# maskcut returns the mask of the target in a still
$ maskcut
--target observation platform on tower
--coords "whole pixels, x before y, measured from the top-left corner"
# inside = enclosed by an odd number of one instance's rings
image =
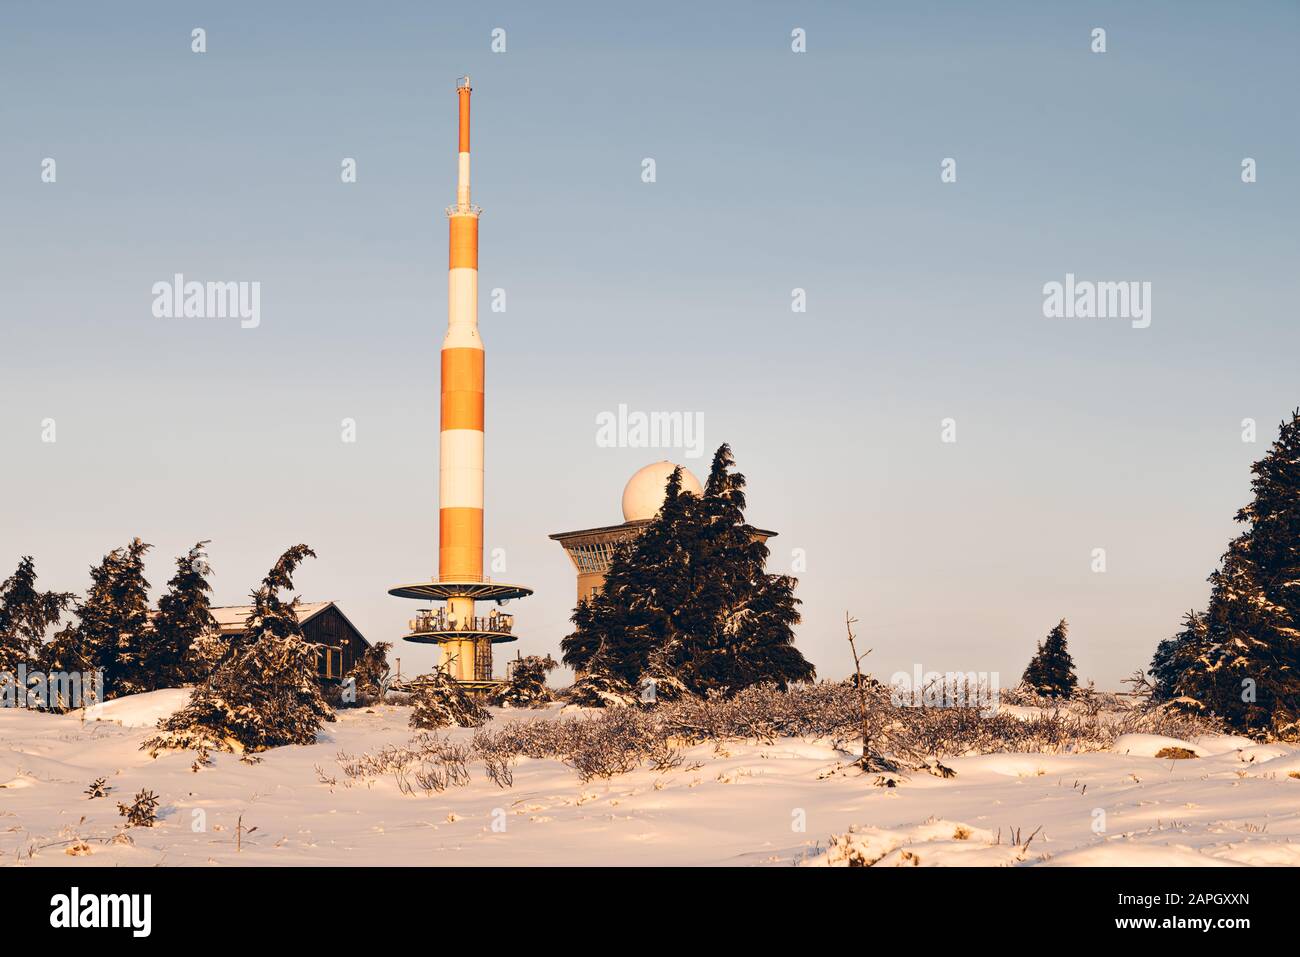
[[[492,611],[486,615],[455,615],[450,608],[419,609],[414,617],[408,621],[409,632],[402,639],[413,643],[442,644],[453,642],[474,642],[476,646],[510,642],[518,640],[513,631],[513,615]],[[423,601],[445,601],[458,598],[467,598],[475,602],[494,601],[499,605],[514,599],[533,595],[533,590],[524,586],[481,578],[458,577],[398,586],[389,589],[389,595]],[[490,676],[490,657],[487,671]],[[482,671],[482,663],[475,669]]]
[[[437,579],[426,582],[396,586],[389,589],[388,593],[393,596],[418,600],[444,600],[452,598],[470,598],[476,601],[495,601],[499,603],[532,595],[533,589],[519,585],[495,581],[489,578],[471,578],[462,577],[453,579]]]
[[[416,643],[438,644],[450,641],[485,640],[495,644],[515,641],[518,637],[513,634],[513,615],[493,612],[486,616],[469,616],[461,620],[443,610],[426,609],[418,611],[415,618],[408,620],[409,633],[404,636],[404,640]]]

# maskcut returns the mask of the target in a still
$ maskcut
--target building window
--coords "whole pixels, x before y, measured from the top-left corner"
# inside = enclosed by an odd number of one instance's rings
[[[342,677],[342,649],[328,646],[321,646],[317,648],[318,662],[318,672],[322,677],[334,679]]]
[[[608,570],[612,560],[614,548],[614,543],[596,543],[571,546],[569,550],[575,564],[581,572],[604,572]]]

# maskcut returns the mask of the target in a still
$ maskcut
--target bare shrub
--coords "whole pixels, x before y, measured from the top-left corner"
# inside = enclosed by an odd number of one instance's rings
[[[648,756],[651,767],[657,771],[666,771],[675,769],[683,765],[684,757],[681,749],[672,745],[669,740],[662,738],[655,738],[651,743]]]
[[[506,755],[484,754],[485,770],[490,780],[502,788],[507,788],[513,786],[513,772],[517,759],[513,756]]]
[[[414,737],[404,746],[387,745],[374,754],[364,753],[355,756],[340,752],[336,758],[347,779],[368,783],[391,774],[402,794],[412,795],[417,786],[426,793],[442,791],[449,787],[459,787],[468,784],[471,778],[468,770],[471,748],[467,745],[456,744],[444,737],[423,733]]]
[[[513,786],[513,771],[518,759],[519,752],[513,749],[507,736],[491,734],[480,730],[473,739],[473,752],[483,759],[487,775],[500,789]]]
[[[474,751],[489,764],[489,776],[507,766],[505,762],[517,754],[535,759],[553,758],[573,767],[584,781],[594,778],[606,778],[632,770],[657,751],[664,757],[660,744],[666,735],[663,725],[652,713],[633,708],[604,709],[591,717],[509,723],[493,729],[481,730],[474,738]]]
[[[1148,733],[1185,739],[1222,730],[1216,722],[1159,706],[1144,705],[1131,698],[1083,689],[1074,701],[1046,699],[1027,715],[975,706],[927,707],[897,704],[889,688],[866,675],[839,682],[791,685],[785,692],[771,686],[752,686],[730,697],[714,695],[640,707],[606,708],[579,716],[497,723],[477,730],[465,753],[449,763],[462,768],[469,759],[482,760],[488,777],[501,788],[513,786],[513,770],[519,758],[558,760],[572,767],[583,781],[616,776],[645,765],[659,772],[684,767],[686,748],[707,742],[746,741],[770,742],[780,738],[821,739],[847,752],[859,748],[864,732],[870,736],[871,770],[884,786],[895,786],[894,773],[910,768],[948,777],[954,772],[942,763],[949,758],[998,752],[1058,753],[1103,750],[1126,733]],[[427,779],[414,778],[419,787],[436,791],[441,783],[447,740],[428,735],[428,744],[406,748],[426,756],[406,758],[401,748],[339,762],[348,776],[413,775],[416,764]],[[1022,694],[1019,701],[1036,701]]]
[[[861,717],[858,693],[852,682],[796,684],[784,692],[771,685],[753,685],[728,698],[715,693],[705,698],[691,698],[656,708],[655,712],[673,735],[694,741],[729,739],[768,741],[781,737],[824,737],[860,733]],[[871,711],[880,711],[888,702],[888,696],[870,688]]]
[[[657,722],[647,713],[628,708],[608,710],[597,720],[575,721],[571,729],[577,733],[573,737],[562,760],[577,771],[583,782],[596,778],[607,778],[633,770],[650,755],[654,735],[658,732]]]

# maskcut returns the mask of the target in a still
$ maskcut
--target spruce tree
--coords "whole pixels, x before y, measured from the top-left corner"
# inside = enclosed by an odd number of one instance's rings
[[[491,718],[490,714],[468,695],[459,683],[439,668],[435,668],[427,675],[420,678],[413,695],[414,707],[409,722],[412,728],[431,730],[447,727],[479,727]]]
[[[164,748],[258,751],[282,745],[314,743],[322,722],[336,720],[322,695],[316,672],[316,649],[305,641],[296,613],[297,597],[285,602],[279,593],[293,589],[292,577],[303,560],[316,555],[307,545],[297,545],[284,552],[252,595],[253,609],[246,620],[244,633],[232,641],[231,651],[206,682],[195,687],[187,706],[159,724],[163,733],[143,745],[152,750]]]
[[[557,667],[557,662],[549,655],[544,657],[532,655],[518,658],[512,662],[509,678],[493,688],[488,697],[489,704],[499,707],[526,708],[541,707],[553,700],[553,695],[547,685],[547,673]]]
[[[176,559],[177,572],[168,583],[168,591],[158,601],[158,612],[153,621],[152,656],[154,660],[153,684],[155,688],[174,687],[204,679],[210,673],[198,650],[197,642],[215,632],[216,624],[211,614],[209,595],[211,588],[207,578],[211,573],[205,550],[209,541],[200,541],[185,555]]]
[[[692,521],[695,497],[681,489],[680,470],[674,470],[667,483],[663,508],[637,538],[617,545],[602,591],[579,603],[572,618],[575,630],[561,642],[564,663],[579,672],[599,671],[628,685],[637,685],[650,666],[652,649],[664,647],[676,629],[672,619],[673,611],[688,598],[690,545],[695,535],[697,521]],[[671,667],[672,662],[660,660],[663,667]]]
[[[143,572],[144,557],[152,546],[136,538],[127,546],[113,550],[91,569],[91,587],[76,612],[77,622],[74,629],[60,641],[56,656],[79,669],[102,669],[106,699],[151,690],[149,672],[153,664],[149,646],[151,626],[149,619],[148,584]]]
[[[769,574],[764,569],[770,551],[744,519],[746,478],[735,470],[730,446],[723,444],[715,454],[700,506],[702,517],[696,554],[692,558],[692,588],[687,607],[679,611],[687,648],[680,674],[696,695],[718,690],[729,693],[758,683],[771,683],[784,690],[791,681],[808,681],[816,676],[812,665],[795,649],[793,626],[800,622],[799,601],[794,595],[796,581],[792,576]]]
[[[1152,700],[1158,703],[1173,701],[1179,697],[1178,680],[1210,647],[1208,626],[1204,614],[1191,610],[1185,614],[1182,629],[1172,637],[1161,641],[1153,656],[1149,671],[1152,680]]]
[[[25,663],[29,670],[38,670],[44,658],[44,644],[48,632],[59,625],[75,597],[72,593],[42,592],[36,589],[37,576],[32,556],[23,556],[13,574],[0,584],[0,674],[16,674],[20,665]]]
[[[635,688],[622,678],[606,670],[598,660],[589,669],[584,671],[563,695],[568,704],[582,707],[597,708],[630,706],[637,702],[638,694]]]
[[[562,661],[577,672],[581,673],[596,667],[608,657],[607,628],[614,623],[622,608],[614,604],[604,593],[580,600],[570,619],[574,626],[573,631],[561,640]]]
[[[610,675],[634,687],[641,683],[654,658],[662,669],[674,669],[680,665],[680,612],[689,598],[692,579],[691,563],[700,524],[697,498],[682,489],[680,469],[675,469],[666,484],[665,497],[659,513],[630,546],[614,557],[602,594],[597,596],[592,609],[602,641],[599,662]]]
[[[344,699],[347,704],[365,705],[382,702],[389,685],[390,668],[387,656],[393,645],[388,642],[379,642],[367,648],[344,677],[344,684],[352,682],[351,700]]]
[[[769,682],[783,688],[791,681],[811,680],[816,672],[793,645],[793,627],[800,620],[794,578],[765,572],[768,550],[745,520],[744,476],[734,471],[730,448],[724,444],[715,455],[706,488],[700,498],[682,490],[680,468],[669,477],[661,510],[636,539],[617,548],[602,593],[579,605],[573,616],[574,630],[562,643],[565,663],[581,672],[597,672],[633,688],[652,679],[658,697],[669,698],[679,693],[733,692],[753,684]],[[591,688],[593,701],[605,696],[603,688]]]
[[[1207,636],[1201,653],[1185,658],[1175,683],[1179,701],[1194,710],[1217,714],[1237,731],[1293,739],[1300,738],[1300,408],[1280,428],[1279,435],[1265,456],[1252,466],[1252,501],[1238,512],[1235,520],[1249,527],[1231,543],[1218,568],[1210,577],[1211,597],[1205,617]]]
[[[681,640],[675,636],[670,636],[651,649],[646,669],[639,680],[637,689],[642,702],[649,703],[680,700],[691,693],[686,683],[680,661]]]
[[[1246,532],[1231,543],[1219,567],[1210,575],[1211,593],[1206,615],[1207,645],[1195,659],[1189,661],[1176,683],[1179,702],[1190,710],[1218,715],[1236,730],[1259,734],[1273,728],[1275,712],[1286,708],[1293,716],[1296,694],[1295,661],[1286,661],[1288,652],[1294,653],[1294,645],[1284,639],[1285,621],[1278,608],[1270,603],[1260,583],[1252,551],[1252,535]],[[1281,716],[1280,725],[1295,719]]]
[[[1077,684],[1073,662],[1067,647],[1068,622],[1063,618],[1037,646],[1037,650],[1022,676],[1022,682],[1041,695],[1053,698],[1070,699]]]

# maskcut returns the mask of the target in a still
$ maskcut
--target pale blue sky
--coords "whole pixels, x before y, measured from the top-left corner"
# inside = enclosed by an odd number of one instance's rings
[[[793,548],[806,550],[800,646],[828,678],[847,672],[843,611],[858,615],[876,670],[985,670],[1016,678],[1037,641],[1064,615],[1081,675],[1113,687],[1207,594],[1204,581],[1233,532],[1232,513],[1248,499],[1249,472],[1297,395],[1297,8],[1293,3],[713,4],[303,4],[298,12],[253,3],[9,4],[0,13],[0,321],[0,572],[31,552],[48,586],[83,591],[90,563],[136,534],[158,546],[149,570],[157,592],[190,542],[211,537],[217,601],[238,603],[285,545],[305,540],[321,554],[298,578],[304,599],[335,599],[372,640],[395,640],[415,604],[386,596],[387,587],[432,574],[436,558],[437,352],[445,325],[446,206],[454,197],[454,78],[474,76],[474,200],[482,205],[481,286],[507,289],[507,313],[480,312],[487,352],[487,546],[506,549],[507,577],[538,590],[514,609],[523,652],[557,652],[573,598],[573,570],[548,533],[617,522],[622,485],[637,467],[675,452],[596,447],[596,414],[618,408],[702,412],[708,449],[729,440],[750,483],[751,521],[776,530],[771,568],[788,569]],[[1065,275],[1153,283],[1153,324],[1043,319],[1041,287]],[[261,281],[262,324],[152,318],[150,286],[180,271],[191,279]],[[399,646],[404,671],[429,664],[428,650]],[[357,158],[359,183],[339,183],[341,158]],[[940,419],[957,419],[958,443],[940,444]],[[1108,53],[1089,53],[1089,31],[1107,29]],[[1259,420],[1260,443],[1241,442],[1242,418]],[[940,184],[939,162],[955,157],[959,182]],[[791,28],[807,29],[808,53],[790,53]],[[807,289],[808,313],[790,313],[791,288]],[[208,53],[189,52],[194,26],[207,28]],[[358,420],[357,444],[339,441],[342,418]],[[1089,571],[1092,548],[1107,548],[1108,572]],[[1259,182],[1239,181],[1245,156],[1258,160]],[[58,183],[40,182],[42,158],[56,158]],[[489,52],[494,27],[507,30],[507,53]],[[658,182],[640,182],[642,158],[656,159]],[[57,420],[57,444],[40,442],[44,418]]]

